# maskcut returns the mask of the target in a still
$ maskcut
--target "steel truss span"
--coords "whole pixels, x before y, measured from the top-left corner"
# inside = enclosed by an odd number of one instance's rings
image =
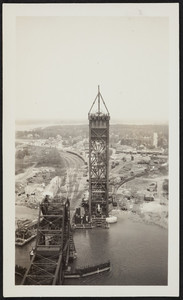
[[[67,268],[69,259],[72,259],[75,253],[75,248],[73,244],[72,233],[70,230],[70,204],[68,199],[64,201],[56,198],[51,202],[44,200],[41,204],[39,209],[39,213],[37,235],[36,245],[34,253],[30,262],[29,268],[27,270],[22,281],[21,285],[59,285],[63,284],[64,276],[64,270]]]
[[[88,114],[89,124],[89,210],[91,221],[97,218],[101,218],[105,219],[108,215],[108,193],[109,171],[109,124],[110,116],[107,108],[103,98],[100,92],[100,88],[98,86],[98,93],[96,97]],[[97,111],[92,112],[97,103],[98,101]]]

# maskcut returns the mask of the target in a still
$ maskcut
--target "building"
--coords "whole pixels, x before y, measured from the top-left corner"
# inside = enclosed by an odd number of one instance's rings
[[[155,132],[154,131],[153,138],[153,145],[156,149],[158,145],[158,134]]]

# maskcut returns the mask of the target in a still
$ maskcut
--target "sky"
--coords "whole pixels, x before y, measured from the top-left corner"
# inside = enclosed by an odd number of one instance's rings
[[[16,120],[28,120],[32,119],[51,120],[57,119],[64,120],[87,121],[89,110],[97,94],[98,85],[100,85],[100,90],[111,116],[111,122],[119,121],[123,123],[168,123],[169,81],[169,30],[168,17],[103,17],[17,17],[16,22]]]

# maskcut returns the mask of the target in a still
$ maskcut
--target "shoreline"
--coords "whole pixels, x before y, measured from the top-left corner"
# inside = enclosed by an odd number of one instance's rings
[[[152,217],[154,216],[148,217],[146,217],[150,215],[146,214],[142,214],[134,213],[130,211],[124,211],[120,209],[113,209],[111,210],[110,210],[109,214],[113,216],[118,216],[126,218],[124,219],[129,219],[133,221],[134,222],[142,223],[150,225],[155,225],[167,230],[168,230],[168,222],[164,222],[160,219],[161,220],[156,220]],[[30,214],[30,220],[32,220],[34,215],[34,220],[35,218],[35,213],[36,209],[34,208],[26,207],[28,206],[22,204],[20,205],[16,205],[19,206],[21,208],[22,206],[25,210],[27,208],[29,211],[30,213],[32,209],[33,214]],[[22,218],[24,218],[25,214],[26,213],[22,213]],[[19,213],[19,218],[21,218],[20,215]],[[38,210],[37,211],[39,214]],[[37,216],[38,218],[38,213]]]
[[[153,217],[149,220],[144,218],[147,217],[147,214],[142,217],[139,214],[131,212],[132,211],[123,211],[119,209],[117,210],[114,209],[110,211],[110,215],[119,217],[117,216],[119,215],[120,217],[125,216],[125,219],[129,219],[134,222],[147,224],[148,225],[155,225],[167,230],[168,230],[168,222],[166,223],[160,222],[156,222],[153,218]]]

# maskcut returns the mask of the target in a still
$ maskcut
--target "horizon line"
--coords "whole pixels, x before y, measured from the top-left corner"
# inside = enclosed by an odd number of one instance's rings
[[[28,123],[32,122],[32,124],[35,123],[60,123],[61,126],[64,123],[72,123],[70,122],[77,123],[88,124],[88,119],[83,120],[83,119],[78,120],[76,119],[38,119],[15,119],[15,123]],[[154,125],[155,124],[162,124],[167,125],[169,124],[169,120],[158,121],[156,120],[149,120],[149,122],[146,118],[146,120],[129,120],[113,119],[111,123],[110,121],[110,124],[135,124],[133,125],[144,124],[142,125],[150,124]]]

